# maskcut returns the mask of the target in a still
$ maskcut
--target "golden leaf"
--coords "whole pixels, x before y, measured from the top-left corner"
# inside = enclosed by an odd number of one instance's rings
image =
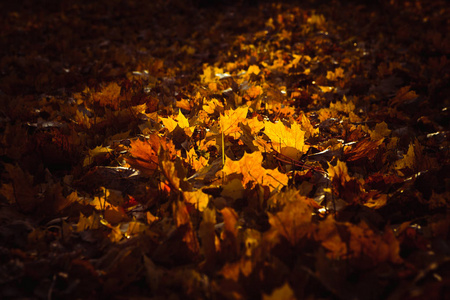
[[[314,128],[310,122],[310,121],[306,116],[305,114],[302,114],[298,121],[301,125],[301,130],[302,128],[305,132],[305,136],[308,138],[319,134],[319,128]]]
[[[208,83],[215,82],[216,78],[216,74],[220,74],[223,73],[223,69],[219,68],[216,68],[212,66],[208,66],[203,69],[203,73],[200,77],[202,83]]]
[[[277,151],[281,152],[282,148],[289,147],[296,149],[301,153],[307,150],[308,146],[304,144],[305,131],[302,130],[300,125],[296,123],[292,124],[290,129],[281,122],[274,123],[270,122],[265,122],[265,127],[264,132],[270,139],[273,144],[280,146],[275,148]]]
[[[94,212],[91,216],[87,217],[80,213],[79,222],[78,220],[76,232],[80,232],[89,229],[98,229],[100,226],[100,216]]]
[[[112,82],[102,88],[101,92],[94,93],[93,96],[93,100],[98,103],[102,106],[108,106],[116,110],[119,108],[119,98],[121,90],[121,88],[116,82]]]
[[[269,222],[273,228],[271,230],[284,237],[292,245],[296,245],[298,241],[309,233],[310,229],[311,220],[312,214],[312,209],[307,203],[301,199],[297,201],[287,202],[282,211],[275,214],[268,213],[269,217]]]
[[[214,114],[215,112],[222,113],[224,110],[222,103],[220,103],[217,99],[213,98],[212,99],[208,101],[202,106],[203,110],[209,114]]]
[[[183,192],[183,196],[186,202],[190,203],[190,204],[194,205],[194,207],[200,211],[203,211],[207,206],[209,202],[209,196],[206,194],[201,190],[197,190],[192,192],[187,191]]]
[[[224,115],[221,115],[219,119],[220,128],[224,135],[229,135],[240,131],[239,124],[239,122],[242,122],[247,119],[248,110],[248,106],[243,106],[239,107],[235,110],[229,110],[225,111]]]
[[[398,160],[395,164],[395,169],[399,170],[407,168],[413,169],[416,159],[414,147],[414,144],[411,143],[406,154],[402,159]]]
[[[377,123],[374,130],[370,132],[371,141],[372,140],[379,140],[389,136],[391,132],[392,131],[388,129],[388,125],[384,122],[380,122],[382,123]]]
[[[278,288],[274,289],[270,295],[263,294],[263,300],[293,300],[297,299],[295,296],[293,291],[289,284],[286,282],[284,285]]]
[[[252,73],[256,75],[258,75],[260,72],[260,68],[256,65],[252,65],[248,68],[247,73],[248,75],[252,74]]]
[[[282,187],[287,185],[288,179],[287,175],[281,173],[277,170],[272,170],[263,168],[262,165],[263,158],[261,152],[255,152],[251,154],[245,153],[243,157],[238,161],[234,161],[227,159],[223,168],[223,172],[226,176],[234,173],[243,175],[242,183],[245,187],[249,182],[255,182],[261,185],[269,187],[271,191],[281,189]]]
[[[343,69],[339,67],[340,68],[336,68],[334,72],[331,71],[327,71],[327,75],[326,78],[331,81],[335,81],[339,79],[344,77],[344,71]]]

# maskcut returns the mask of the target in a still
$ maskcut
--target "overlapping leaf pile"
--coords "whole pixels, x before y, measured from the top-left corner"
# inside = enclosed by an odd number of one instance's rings
[[[449,63],[448,8],[442,0],[425,5],[425,1],[382,1],[372,6],[336,1],[326,5],[267,2],[203,8],[183,1],[121,1],[66,3],[33,9],[3,8],[1,77],[2,117],[1,157],[2,163],[0,237],[0,294],[2,299],[21,297],[75,299],[119,298],[239,299],[368,298],[411,299],[443,297],[450,285],[449,200]]]

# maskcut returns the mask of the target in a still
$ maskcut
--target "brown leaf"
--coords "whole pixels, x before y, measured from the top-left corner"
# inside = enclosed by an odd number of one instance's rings
[[[221,250],[221,254],[231,260],[238,257],[240,251],[240,247],[238,239],[238,234],[237,221],[238,215],[232,208],[226,207],[219,212],[223,215],[224,221],[224,230],[222,234]]]
[[[352,148],[346,148],[344,152],[347,158],[347,161],[356,161],[363,158],[366,158],[370,160],[374,158],[377,153],[377,148],[382,144],[384,139],[382,138],[377,140],[364,139],[360,141]]]

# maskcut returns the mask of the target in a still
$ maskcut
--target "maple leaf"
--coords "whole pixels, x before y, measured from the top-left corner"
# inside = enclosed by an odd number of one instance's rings
[[[348,169],[345,163],[338,160],[336,166],[333,166],[328,162],[329,167],[327,171],[330,177],[333,187],[333,192],[339,196],[345,201],[349,203],[357,203],[361,198],[361,196],[364,192],[361,182],[357,179],[351,177],[348,173]]]
[[[331,71],[327,71],[327,73],[326,78],[331,81],[335,81],[339,79],[344,77],[344,71],[343,69],[339,67],[340,68],[336,68],[334,72]]]
[[[269,295],[263,294],[263,300],[293,300],[297,299],[295,296],[293,291],[289,284],[286,282],[285,284],[278,288],[273,290],[271,294]]]
[[[281,173],[277,170],[266,169],[262,167],[263,155],[258,151],[250,154],[244,152],[244,156],[238,161],[234,161],[227,159],[224,166],[222,171],[226,176],[234,173],[239,174],[243,174],[242,183],[245,187],[249,182],[255,182],[261,185],[270,187],[270,191],[278,190],[287,185],[288,179],[287,175]]]
[[[184,191],[183,194],[185,201],[193,205],[197,209],[202,212],[207,206],[209,202],[209,196],[206,194],[201,190],[198,190],[190,192],[188,191]]]
[[[203,110],[209,114],[214,114],[215,112],[219,113],[223,113],[224,109],[223,105],[217,99],[213,98],[208,101],[202,106]]]
[[[408,148],[408,149],[407,153],[403,156],[403,158],[395,162],[395,169],[400,170],[407,168],[412,169],[413,169],[416,163],[416,157],[415,152],[414,145],[415,144],[411,143]]]
[[[348,101],[346,97],[344,95],[343,101],[336,101],[336,103],[330,103],[330,109],[349,114],[355,110],[355,105],[352,101]]]
[[[34,177],[17,165],[5,164],[4,166],[6,171],[11,179],[11,183],[3,183],[1,187],[0,192],[11,203],[16,203],[21,210],[25,212],[29,212],[37,208],[41,201],[38,196],[39,189],[38,186],[34,186],[33,183]]]
[[[101,91],[93,94],[93,100],[98,103],[102,106],[108,106],[116,110],[118,110],[119,106],[119,98],[121,90],[121,88],[116,82],[112,82],[107,85],[103,87]]]
[[[239,107],[235,110],[226,110],[223,115],[220,116],[219,120],[220,128],[224,135],[229,135],[233,133],[237,133],[239,135],[235,137],[238,138],[240,134],[239,122],[242,122],[247,119],[248,110],[248,106],[242,106],[240,107]]]
[[[375,265],[378,263],[385,262],[399,263],[403,261],[399,255],[400,249],[400,245],[394,234],[390,228],[386,228],[382,236],[377,234],[364,222],[359,223],[361,224],[355,225],[350,223],[346,223],[347,230],[350,234],[348,247],[349,255],[356,257],[360,257],[361,255],[365,255],[371,258],[371,264]]]
[[[301,125],[297,123],[292,124],[290,128],[286,127],[282,122],[273,123],[268,121],[264,123],[265,127],[264,132],[270,139],[275,146],[275,150],[293,159],[297,160],[308,148],[308,146],[304,144],[305,131],[301,130]],[[289,149],[296,149],[293,151]]]
[[[83,163],[83,167],[85,167],[89,165],[94,162],[94,159],[99,156],[102,155],[106,156],[110,154],[112,151],[109,147],[97,146],[96,148],[92,149],[90,149],[88,154],[84,159]]]
[[[181,110],[179,110],[177,118],[177,121],[170,117],[168,118],[160,118],[163,123],[163,125],[170,131],[168,132],[173,132],[177,126],[178,126],[183,129],[189,129],[189,122],[187,118],[182,114]],[[186,133],[191,133],[187,135],[191,136],[192,134],[192,130],[185,130]]]
[[[168,142],[164,139],[155,134],[149,136],[149,138],[145,140],[136,139],[130,143],[129,156],[125,159],[132,167],[138,169],[146,175],[153,175],[158,168],[159,162],[158,155],[161,148],[168,153],[169,158],[173,159],[176,152],[174,146],[170,141]]]
[[[182,239],[186,244],[188,248],[191,252],[191,255],[197,255],[199,251],[199,245],[198,241],[197,236],[193,228],[190,216],[187,208],[183,201],[176,201],[173,206],[175,220],[177,228],[183,228],[182,232],[184,234]]]
[[[94,212],[93,214],[88,217],[87,217],[80,212],[80,215],[79,220],[76,227],[76,231],[79,232],[84,231],[90,229],[97,229],[100,227],[101,223],[100,221],[101,219],[100,215]]]
[[[198,233],[202,243],[201,244],[205,258],[205,262],[206,268],[211,268],[214,266],[216,259],[216,252],[217,254],[216,245],[216,236],[215,232],[216,218],[216,210],[207,208],[203,212],[203,216]]]
[[[177,159],[176,158],[175,162],[165,159],[161,159],[161,168],[162,172],[169,182],[172,189],[179,191],[187,191],[191,190],[191,186],[185,179],[187,173],[181,163],[181,160]],[[202,196],[202,198],[196,200],[201,200],[201,205],[204,206],[205,202],[205,196]],[[198,203],[198,202],[191,197],[187,196],[189,199]]]
[[[239,253],[240,245],[238,241],[238,230],[237,225],[238,215],[232,208],[226,207],[219,211],[223,215],[224,223],[224,230],[222,234],[221,250],[222,254],[227,256],[231,259],[238,257]]]
[[[212,66],[208,66],[203,69],[203,75],[200,75],[201,82],[206,83],[211,83],[215,82],[216,78],[218,75],[216,74],[221,74],[223,73],[223,69],[214,67]]]
[[[317,241],[320,241],[323,247],[328,250],[328,257],[336,259],[341,257],[347,254],[348,248],[346,243],[341,238],[337,224],[331,215],[323,221],[319,223],[312,233],[313,238]]]
[[[384,122],[380,122],[382,123],[377,123],[374,130],[370,132],[371,141],[372,140],[380,140],[384,138],[389,136],[391,132],[392,131],[388,129],[388,125]]]
[[[311,207],[303,199],[299,199],[296,201],[291,201],[286,203],[281,212],[274,214],[268,212],[269,222],[272,227],[272,231],[275,231],[279,235],[283,236],[292,245],[296,245],[298,241],[307,235],[310,230],[312,211]]]
[[[347,158],[347,161],[355,161],[364,158],[371,160],[374,158],[377,153],[377,149],[383,142],[384,138],[376,140],[364,139],[358,142],[357,143],[353,148],[346,148],[344,152]]]
[[[389,105],[394,107],[406,102],[411,101],[417,98],[418,96],[415,92],[415,91],[410,90],[410,86],[404,86],[398,90],[394,98],[389,101]]]
[[[303,114],[297,119],[301,126],[302,130],[306,131],[305,132],[305,137],[307,138],[318,135],[319,133],[319,128],[314,128],[311,123],[309,119],[307,118],[305,114]]]

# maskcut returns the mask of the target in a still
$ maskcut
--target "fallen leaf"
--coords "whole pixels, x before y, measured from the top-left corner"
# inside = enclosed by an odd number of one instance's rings
[[[243,174],[242,182],[243,186],[247,186],[247,183],[254,182],[264,186],[268,186],[271,191],[278,190],[287,185],[288,179],[287,175],[282,173],[277,170],[266,169],[261,166],[263,159],[261,152],[255,152],[250,154],[246,153],[244,155],[239,161],[233,161],[230,159],[226,159],[225,164],[222,171],[225,176],[233,174]]]

